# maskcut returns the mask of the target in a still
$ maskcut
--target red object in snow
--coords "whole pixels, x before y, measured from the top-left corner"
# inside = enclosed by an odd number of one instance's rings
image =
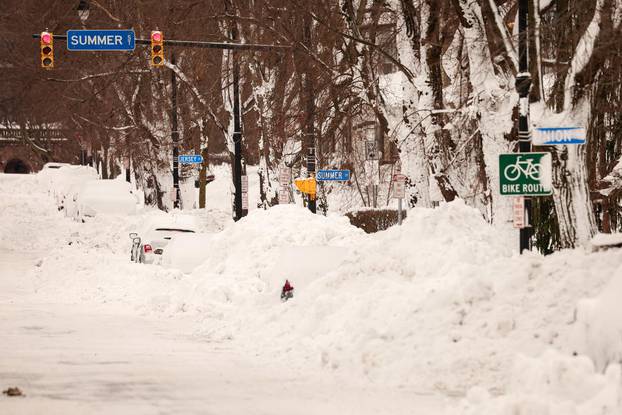
[[[293,293],[294,289],[292,285],[290,284],[288,280],[287,279],[282,289],[281,295],[281,299],[282,301],[286,301],[291,298],[293,297]]]

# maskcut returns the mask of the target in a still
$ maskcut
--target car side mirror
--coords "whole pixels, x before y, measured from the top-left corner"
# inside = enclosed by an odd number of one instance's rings
[[[136,232],[133,232],[129,234],[130,239],[134,240],[135,239],[139,236],[138,235]]]

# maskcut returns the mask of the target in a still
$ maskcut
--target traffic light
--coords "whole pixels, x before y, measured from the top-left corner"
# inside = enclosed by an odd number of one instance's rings
[[[54,67],[53,44],[53,34],[49,32],[42,32],[40,36],[40,51],[41,67],[45,69],[51,69]]]
[[[151,66],[159,67],[164,65],[163,44],[163,35],[161,31],[151,31]]]

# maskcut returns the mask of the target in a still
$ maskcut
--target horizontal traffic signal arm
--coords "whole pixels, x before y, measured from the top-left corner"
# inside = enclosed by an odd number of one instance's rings
[[[197,41],[164,39],[162,43],[166,46],[176,47],[174,46],[185,47],[231,50],[281,50],[292,49],[293,47],[289,45],[250,44],[231,43],[221,42]],[[151,45],[151,39],[140,39],[136,38],[135,41],[136,44]],[[53,38],[57,40],[67,40],[67,35],[55,35],[54,33]],[[35,34],[33,38],[39,39],[41,34]]]

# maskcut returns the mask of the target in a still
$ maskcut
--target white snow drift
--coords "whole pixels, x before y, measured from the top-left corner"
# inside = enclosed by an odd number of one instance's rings
[[[615,295],[620,292],[622,252],[618,250],[592,253],[581,250],[562,251],[546,258],[536,254],[516,255],[514,235],[511,239],[484,221],[479,212],[459,201],[433,209],[412,209],[403,226],[368,236],[341,216],[321,217],[294,205],[254,211],[236,224],[227,220],[223,230],[206,219],[203,230],[213,233],[198,240],[179,241],[179,250],[170,252],[170,265],[192,260],[202,252],[202,263],[191,265],[192,272],[129,263],[129,233],[154,212],[132,217],[97,217],[85,225],[69,221],[49,206],[37,206],[25,198],[25,208],[6,207],[22,227],[28,227],[26,215],[46,217],[51,226],[41,231],[41,239],[57,241],[42,255],[33,279],[37,294],[74,301],[110,303],[157,315],[183,314],[197,321],[197,334],[206,341],[232,341],[254,355],[287,360],[291,368],[323,368],[341,376],[398,387],[408,387],[467,398],[450,411],[464,414],[597,414],[591,409],[604,408],[602,414],[620,413],[621,314]],[[287,277],[295,287],[295,297],[284,304],[279,301],[279,290]],[[16,180],[3,186],[20,186]],[[201,210],[191,214],[211,215]]]

